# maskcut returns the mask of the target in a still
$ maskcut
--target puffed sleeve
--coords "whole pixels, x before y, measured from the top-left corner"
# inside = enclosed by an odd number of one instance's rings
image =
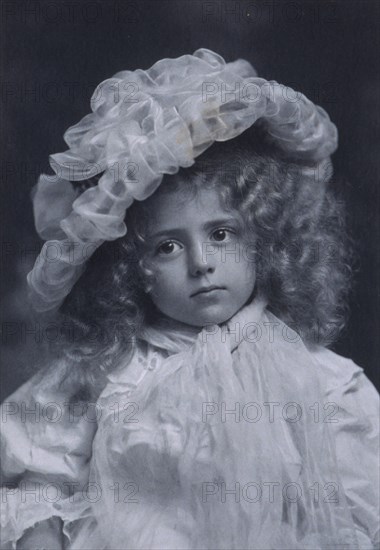
[[[39,372],[1,404],[1,444],[0,448],[2,469],[1,506],[1,548],[16,548],[16,543],[28,529],[43,521],[56,517],[61,519],[66,540],[72,541],[74,534],[78,532],[78,521],[82,523],[82,537],[85,529],[90,530],[91,518],[90,500],[82,498],[88,481],[93,438],[97,427],[95,415],[78,402],[74,407],[70,399],[78,388],[68,387],[63,392],[59,383],[65,366],[62,360],[46,380]]]
[[[325,419],[329,424],[334,437],[341,481],[351,512],[355,526],[360,549],[363,550],[380,548],[380,539],[379,528],[380,524],[379,467],[379,394],[362,369],[351,360],[342,357],[327,349],[320,349],[314,356],[318,359],[320,372],[325,390]]]

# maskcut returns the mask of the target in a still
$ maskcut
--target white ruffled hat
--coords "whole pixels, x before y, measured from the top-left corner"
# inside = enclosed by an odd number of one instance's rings
[[[276,82],[259,78],[251,64],[243,59],[228,63],[215,52],[202,48],[192,54],[173,59],[163,58],[147,70],[121,71],[98,85],[91,99],[92,112],[65,132],[64,139],[70,149],[48,157],[55,176],[42,174],[32,192],[36,231],[45,242],[32,270],[27,275],[30,302],[37,312],[58,309],[84,270],[86,261],[103,242],[118,239],[127,233],[125,222],[126,211],[134,200],[143,200],[153,194],[160,184],[164,174],[174,174],[182,167],[190,167],[196,158],[216,141],[226,141],[239,135],[260,119],[276,144],[293,158],[318,167],[325,164],[337,147],[337,130],[324,109],[315,105],[302,94]],[[98,184],[81,193],[69,182],[84,180],[103,172]]]

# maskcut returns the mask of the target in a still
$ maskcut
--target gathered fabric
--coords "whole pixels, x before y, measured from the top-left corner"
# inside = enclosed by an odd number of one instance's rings
[[[266,301],[258,296],[225,323],[199,329],[162,321],[145,328],[134,356],[128,365],[120,364],[108,377],[108,383],[99,397],[95,409],[96,429],[84,414],[77,416],[75,422],[58,424],[54,434],[41,425],[38,430],[20,423],[16,414],[9,415],[3,437],[6,475],[43,479],[44,467],[37,450],[53,444],[45,478],[78,481],[77,490],[52,503],[21,502],[20,489],[3,489],[7,501],[2,518],[4,543],[12,548],[25,529],[47,517],[58,516],[63,519],[67,549],[290,549],[373,549],[379,544],[378,519],[378,394],[359,366],[322,347],[310,352],[296,333],[266,309]],[[16,403],[25,396],[21,388],[9,399]],[[28,442],[28,453],[20,452],[20,441]],[[83,432],[87,431],[87,449],[80,443]],[[15,425],[20,437],[14,441]],[[30,394],[36,379],[27,387]],[[58,467],[59,456],[65,457]]]

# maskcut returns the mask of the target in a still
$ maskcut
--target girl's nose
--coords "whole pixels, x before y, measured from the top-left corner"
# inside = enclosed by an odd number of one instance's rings
[[[215,265],[214,255],[207,252],[207,247],[203,245],[203,242],[199,242],[190,249],[188,257],[189,269],[191,275],[195,276],[209,272],[210,273],[215,270]]]

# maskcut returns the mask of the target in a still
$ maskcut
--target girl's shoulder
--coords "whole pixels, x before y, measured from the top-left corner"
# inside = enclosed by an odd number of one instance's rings
[[[41,369],[0,404],[1,416],[1,456],[3,473],[6,479],[13,479],[26,471],[41,474],[55,474],[70,479],[80,478],[91,452],[91,446],[96,427],[93,413],[80,395],[81,387],[75,378],[69,378],[67,360],[62,358],[53,361],[48,370]]]
[[[363,368],[356,364],[353,360],[342,356],[324,347],[320,346],[311,352],[311,353],[317,367],[317,370],[327,394],[341,390],[346,393],[348,387],[354,388],[365,387],[373,395],[378,393],[375,387],[366,375]]]
[[[363,369],[350,359],[343,357],[332,351],[322,348],[313,353],[322,389],[325,408],[333,406],[339,417],[332,426],[335,431],[341,433],[345,432],[358,440],[362,439],[367,449],[377,441],[379,445],[379,435],[380,401],[379,394],[376,388],[366,375]]]
[[[127,353],[125,357],[123,356],[119,359],[116,366],[107,376],[107,382],[102,392],[99,397],[98,402],[100,405],[116,394],[121,393],[125,395],[130,395],[141,383],[148,373],[152,373],[167,355],[165,351],[142,340],[138,340],[135,348],[132,354]]]
[[[379,489],[379,461],[380,443],[379,432],[380,404],[379,395],[375,387],[365,374],[363,369],[350,360],[322,347],[313,354],[322,384],[324,384],[324,419],[334,436],[337,461],[342,485],[352,513],[356,528],[356,532],[361,548],[378,548],[379,540],[379,522],[378,515],[380,494]]]

